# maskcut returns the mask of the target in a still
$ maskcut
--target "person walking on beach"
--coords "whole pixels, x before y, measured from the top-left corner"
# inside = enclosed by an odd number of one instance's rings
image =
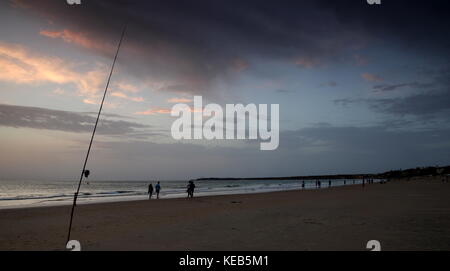
[[[155,188],[157,199],[159,199],[159,194],[161,189],[160,182],[158,182],[155,187]]]
[[[302,189],[305,189],[305,181],[303,181],[302,184]]]
[[[149,200],[152,198],[153,191],[154,189],[152,184],[150,184],[148,188]]]
[[[195,185],[193,181],[189,181],[188,187],[187,188],[188,198],[193,198],[194,195]]]

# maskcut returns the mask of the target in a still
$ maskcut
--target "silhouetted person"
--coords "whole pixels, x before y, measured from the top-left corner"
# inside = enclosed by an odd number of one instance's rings
[[[90,170],[84,170],[83,173],[84,177],[87,178],[88,178],[90,174]]]
[[[305,189],[305,181],[303,181],[302,184],[302,189]]]
[[[344,180],[344,185],[346,185],[346,180]]]
[[[152,196],[154,189],[152,184],[150,184],[148,188],[149,200],[153,197]]]
[[[189,198],[193,198],[194,195],[195,185],[193,181],[189,181],[187,188],[188,198],[191,197]]]
[[[329,187],[331,187],[332,183],[330,179],[329,182]]]
[[[318,181],[318,187],[321,188],[321,181]]]
[[[365,179],[363,179],[362,182],[362,186],[365,187]]]
[[[160,182],[158,182],[155,187],[155,188],[157,199],[159,199],[159,194],[161,189]]]

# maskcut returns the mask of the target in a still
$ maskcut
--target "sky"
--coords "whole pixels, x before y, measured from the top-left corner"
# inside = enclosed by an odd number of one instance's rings
[[[195,1],[83,0],[81,5],[68,5],[65,0],[0,0],[0,165],[0,179],[55,180],[73,180],[79,175],[121,32],[127,21],[128,26],[113,75],[88,166],[94,180],[178,180],[205,177],[250,177],[312,175],[350,173],[375,173],[396,169],[450,164],[450,4],[446,1],[382,1],[382,5],[368,5],[366,0],[331,1],[231,1],[199,0]],[[182,102],[191,106],[194,96],[203,96],[204,103],[229,104],[280,104],[280,145],[276,151],[261,151],[256,140],[173,140],[170,128],[175,119],[170,114],[173,105]]]

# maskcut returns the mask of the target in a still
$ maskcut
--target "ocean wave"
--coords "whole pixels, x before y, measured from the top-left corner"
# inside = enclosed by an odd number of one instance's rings
[[[196,182],[195,194],[198,196],[240,194],[294,190],[301,189],[318,189],[314,180],[307,180],[304,187],[302,181],[281,181],[272,182],[264,181],[248,181],[220,182],[200,181]],[[58,192],[51,184],[46,187],[52,187],[47,191],[39,186],[33,186],[31,183],[27,190],[15,196],[11,190],[6,194],[0,195],[0,208],[12,206],[35,206],[53,204],[71,204],[74,194],[69,188],[69,184]],[[130,182],[128,183],[106,182],[101,184],[102,187],[96,187],[92,186],[79,194],[79,200],[86,203],[108,201],[137,200],[148,198],[147,189],[147,184],[143,185]],[[168,182],[162,184],[161,198],[180,198],[186,196],[185,182]],[[347,184],[342,180],[333,180],[332,186],[326,185],[324,181],[321,188],[323,188],[361,183],[361,180],[347,180]],[[13,189],[18,192],[20,189]],[[106,184],[111,187],[105,187]]]
[[[73,198],[75,194],[54,194],[52,195],[22,195],[14,197],[8,197],[0,198],[0,202],[3,201],[16,201],[37,200],[53,200],[57,199],[62,200],[69,198]],[[113,196],[128,195],[141,195],[145,193],[137,191],[131,191],[121,190],[119,191],[110,191],[91,193],[93,192],[83,192],[79,193],[79,198],[93,198]]]

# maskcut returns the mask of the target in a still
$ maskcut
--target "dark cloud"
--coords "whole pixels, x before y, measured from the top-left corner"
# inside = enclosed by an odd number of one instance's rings
[[[89,113],[82,113],[54,110],[44,108],[20,106],[0,104],[0,126],[19,128],[27,128],[51,130],[79,133],[88,133],[92,132],[96,119],[96,115]],[[153,134],[148,131],[149,126],[118,119],[113,120],[109,118],[117,118],[122,116],[114,115],[103,115],[110,119],[101,119],[98,130],[99,134],[111,136],[122,136],[124,135],[136,137],[148,136]]]
[[[334,87],[338,86],[337,82],[333,81],[329,81],[329,82],[321,84],[320,86],[323,87]]]
[[[53,0],[32,1],[28,0],[13,0],[17,3],[52,20],[55,28],[64,27],[83,32],[91,39],[112,44],[117,40],[124,21],[130,20],[129,28],[124,49],[128,53],[119,60],[134,75],[148,79],[166,80],[173,83],[163,87],[167,90],[194,92],[205,91],[211,82],[218,78],[228,78],[237,59],[245,62],[255,56],[294,63],[300,59],[319,59],[323,62],[333,61],[340,53],[370,45],[372,41],[380,41],[397,42],[427,50],[434,48],[433,52],[448,56],[449,30],[446,26],[449,22],[447,1],[436,1],[431,5],[424,5],[422,1],[386,1],[379,7],[369,5],[364,1],[251,1],[175,1],[109,0],[85,1],[79,6],[68,6],[65,1]],[[103,54],[110,54],[113,52],[99,52]]]
[[[400,117],[409,115],[410,116],[418,117],[420,122],[424,119],[433,119],[440,118],[446,122],[450,122],[450,97],[450,89],[440,91],[429,91],[404,97],[377,99],[357,99],[347,98],[334,100],[334,104],[349,107],[354,104],[366,104],[374,111],[380,113],[388,114]]]
[[[348,152],[349,156],[352,153],[370,153],[380,155],[379,153],[402,150],[405,151],[415,149],[425,149],[429,147],[428,143],[432,142],[438,145],[441,143],[450,143],[450,139],[447,135],[448,131],[447,129],[428,131],[413,131],[391,130],[390,123],[386,123],[382,125],[363,127],[339,127],[328,125],[319,125],[294,131],[286,131],[281,134],[280,142],[280,146],[287,149],[293,149],[300,150],[314,146],[324,147],[316,151],[321,152],[338,151],[343,153]],[[411,136],[404,136],[410,132]]]
[[[279,89],[275,90],[276,93],[283,94],[288,94],[293,92],[292,90],[284,89]]]
[[[349,107],[354,104],[364,104],[374,111],[379,113],[388,114],[397,117],[411,116],[416,117],[419,122],[426,120],[440,120],[439,124],[446,123],[450,123],[450,69],[447,65],[443,67],[421,70],[420,74],[425,76],[430,79],[428,83],[420,82],[413,82],[398,84],[382,84],[373,86],[373,90],[379,92],[388,92],[403,88],[409,88],[409,94],[391,98],[361,98],[357,99],[351,98],[335,99],[334,104]]]
[[[407,49],[434,54],[440,57],[449,57],[450,53],[448,49],[450,45],[450,30],[448,27],[450,19],[447,14],[450,10],[450,3],[445,0],[437,0],[430,2],[425,2],[422,0],[408,0],[382,1],[382,5],[367,5],[366,1],[344,1],[326,1],[320,1],[325,6],[333,9],[336,16],[341,23],[350,24],[357,24],[366,32],[378,42],[397,43]]]
[[[384,84],[376,85],[372,88],[376,91],[384,92],[393,91],[402,88],[406,87],[413,88],[428,88],[433,86],[435,84],[429,83],[423,83],[415,82],[411,82],[411,83],[391,84]]]
[[[398,115],[409,115],[431,117],[438,115],[442,117],[445,117],[447,121],[450,121],[449,113],[450,107],[450,88],[449,90],[440,92],[427,92],[409,96],[404,98],[376,99],[368,100],[369,105],[376,111]]]
[[[133,137],[128,141],[97,141],[96,146],[100,148],[91,159],[90,167],[95,169],[95,178],[114,180],[142,180],[150,178],[175,179],[183,179],[214,176],[219,177],[240,177],[283,176],[375,172],[380,172],[393,169],[432,165],[444,165],[450,163],[449,156],[450,146],[449,129],[420,130],[416,131],[398,129],[392,130],[393,126],[404,127],[408,122],[386,123],[377,126],[363,127],[336,127],[326,123],[318,123],[309,128],[281,132],[279,149],[269,152],[259,151],[259,142],[253,140],[243,147],[227,147],[215,145],[211,141],[206,145],[192,144],[188,141],[183,141],[178,144],[165,144],[138,140]],[[23,127],[74,132],[90,132],[94,118],[86,114],[37,108],[6,105],[0,105],[0,125],[11,127]],[[49,164],[58,165],[59,177],[69,178],[68,174],[73,173],[73,165],[78,163],[85,150],[78,148],[58,150],[64,154],[56,155],[55,149],[51,150],[52,154],[32,148],[24,152],[15,154],[14,164],[8,160],[0,164],[0,170],[7,176],[11,176],[32,178],[38,173],[41,178],[55,178],[52,171],[48,171]],[[147,126],[121,121],[106,121],[107,125],[98,131],[108,135],[119,136],[118,130],[123,134],[134,134]],[[31,157],[47,157],[43,159],[35,159],[33,172],[20,170]]]
[[[188,140],[177,144],[160,144],[142,141],[122,142],[98,142],[104,150],[95,154],[91,166],[96,169],[96,179],[145,179],[149,178],[184,179],[203,177],[243,177],[284,176],[373,172],[382,172],[387,170],[439,164],[444,165],[450,163],[448,154],[450,150],[450,130],[422,131],[391,131],[385,126],[359,127],[335,127],[328,125],[316,125],[318,126],[294,131],[286,131],[281,133],[279,150],[267,152],[259,151],[259,142],[252,142],[243,148],[216,146],[210,143],[206,146],[191,144]]]
[[[341,99],[337,99],[333,101],[335,105],[338,105],[346,107],[350,106],[350,105],[368,101],[368,99],[359,99],[347,98],[343,98]]]
[[[193,92],[205,90],[211,81],[219,77],[227,77],[238,58],[243,61],[254,56],[279,59],[294,63],[296,58],[305,58],[310,59],[335,55],[337,51],[362,41],[362,37],[354,32],[353,27],[342,27],[329,12],[321,10],[314,1],[304,1],[301,5],[295,2],[280,3],[259,1],[146,1],[137,0],[117,1],[87,1],[78,7],[70,7],[63,1],[42,0],[38,2],[34,1],[16,0],[16,2],[25,3],[30,9],[43,15],[55,22],[56,28],[60,25],[85,33],[91,39],[103,42],[113,43],[117,40],[124,21],[130,20],[124,51],[128,50],[128,55],[119,59],[133,74],[143,78],[148,77],[177,82],[163,88],[169,90]],[[314,22],[319,16],[321,24]]]
[[[445,164],[450,162],[447,154],[450,150],[449,129],[440,129],[415,131],[405,130],[392,130],[392,123],[385,123],[384,125],[365,127],[336,127],[330,126],[314,127],[283,133],[280,139],[280,147],[290,151],[307,153],[313,160],[315,156],[320,161],[339,169],[366,168],[376,168],[380,170],[398,167],[416,166],[418,164],[426,165]]]
[[[125,116],[117,114],[111,113],[106,113],[102,112],[102,116],[107,117],[121,119],[134,119],[133,117]],[[98,113],[99,112],[84,112],[80,114],[86,114],[88,115],[97,117]]]

